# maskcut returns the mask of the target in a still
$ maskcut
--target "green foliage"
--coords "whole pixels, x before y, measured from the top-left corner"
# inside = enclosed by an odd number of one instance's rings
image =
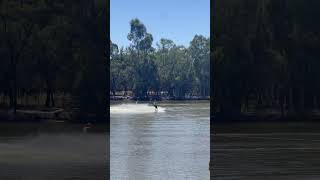
[[[157,44],[157,49],[152,47],[153,38],[151,34],[147,32],[147,29],[139,19],[134,19],[130,21],[130,31],[127,39],[131,41],[131,45],[125,49],[121,48],[120,53],[116,44],[111,43],[111,75],[110,82],[111,92],[114,96],[116,91],[132,91],[135,98],[142,99],[159,98],[162,94],[171,98],[184,98],[188,95],[205,96],[209,96],[210,82],[209,39],[197,34],[190,44],[189,48],[178,46],[171,40],[167,39],[162,39]]]
[[[227,113],[232,112],[248,112],[262,108],[273,108],[281,110],[283,116],[292,113],[304,114],[317,107],[319,100],[319,75],[318,71],[320,64],[318,60],[320,57],[318,50],[319,44],[319,33],[320,25],[312,20],[317,19],[320,15],[318,10],[320,6],[319,1],[283,0],[240,1],[232,0],[221,0],[215,1],[214,8],[214,31],[213,58],[212,69],[213,71],[214,111]]]
[[[80,111],[83,112],[82,118],[86,119],[85,114],[94,114],[95,118],[103,121],[107,111],[107,83],[107,62],[107,58],[104,53],[107,47],[105,35],[106,29],[106,2],[101,0],[88,1],[84,0],[76,1],[77,0],[64,1],[60,0],[54,1],[47,1],[29,0],[27,1],[9,0],[0,1],[0,34],[1,58],[0,87],[0,94],[4,94],[10,97],[10,107],[15,110],[17,106],[17,96],[23,94],[37,96],[42,93],[46,93],[46,101],[45,106],[50,107],[55,106],[55,100],[54,95],[58,93],[71,94],[79,100]]]

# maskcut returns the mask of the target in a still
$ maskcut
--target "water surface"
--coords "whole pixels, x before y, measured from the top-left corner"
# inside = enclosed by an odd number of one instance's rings
[[[7,180],[69,180],[73,179],[82,180],[103,180],[108,179],[109,175],[107,170],[108,166],[108,138],[106,132],[90,132],[84,133],[82,130],[83,125],[77,125],[65,123],[52,123],[0,123],[0,180]]]
[[[213,144],[212,154],[213,164],[212,179],[223,180],[243,179],[250,180],[268,180],[272,179],[287,180],[313,180],[320,179],[320,131],[320,122],[264,122],[262,123],[245,123],[213,124],[215,134],[212,135],[211,140]]]
[[[158,104],[158,112],[151,104],[143,103],[139,103],[115,104],[110,107],[111,117],[110,156],[111,160],[111,180],[122,180],[129,179],[136,180],[140,179],[155,180],[167,179],[171,180],[183,180],[187,179],[198,180],[205,180],[209,179],[209,172],[208,168],[210,147],[209,143],[210,139],[209,116],[209,101],[187,101],[183,102],[165,102]]]

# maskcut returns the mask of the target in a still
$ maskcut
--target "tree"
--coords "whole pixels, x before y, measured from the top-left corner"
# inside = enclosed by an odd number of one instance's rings
[[[151,34],[147,32],[146,27],[141,23],[139,19],[134,19],[130,21],[130,32],[128,35],[128,39],[132,42],[131,46],[132,48],[131,61],[135,61],[135,71],[134,75],[135,83],[133,88],[135,96],[141,99],[149,99],[148,91],[158,91],[158,83],[157,70],[155,66],[154,60],[154,56],[151,54],[154,50],[152,47],[153,38]]]
[[[195,35],[195,36],[191,42],[190,45],[189,49],[193,64],[194,71],[196,80],[196,86],[198,86],[201,95],[203,96],[207,96],[209,95],[210,87],[210,40],[201,35]]]

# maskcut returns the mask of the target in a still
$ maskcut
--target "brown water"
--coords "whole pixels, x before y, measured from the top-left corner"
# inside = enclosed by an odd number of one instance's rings
[[[305,123],[262,123],[240,124],[216,124],[214,127],[216,134],[212,135],[213,151],[212,156],[214,165],[211,174],[211,179],[233,179],[256,180],[285,179],[296,180],[300,179],[307,180],[313,180],[320,179],[320,131],[320,123],[313,123],[307,122]]]
[[[207,180],[210,178],[208,169],[210,145],[209,110],[209,101],[189,101],[187,102],[180,102],[160,103],[156,113],[155,108],[145,103],[116,105],[111,105],[111,134],[110,138],[111,146],[110,160],[111,170],[111,180],[124,180],[128,179],[137,180],[183,180],[187,179],[196,180]]]
[[[107,145],[109,144],[107,134],[102,132],[93,132],[83,133],[81,125],[72,125],[64,123],[43,123],[39,124],[26,123],[22,124],[0,124],[0,180],[69,180],[73,179],[84,180],[103,180],[108,179],[109,175],[107,170],[108,166],[108,150]]]

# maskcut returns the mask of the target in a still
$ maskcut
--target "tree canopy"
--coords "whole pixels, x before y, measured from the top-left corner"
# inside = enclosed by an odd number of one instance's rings
[[[320,54],[318,50],[320,44],[319,37],[320,25],[312,20],[317,19],[320,15],[318,10],[320,6],[320,2],[315,0],[310,1],[292,0],[266,0],[254,1],[246,0],[242,1],[232,0],[216,0],[214,6],[213,21],[212,58],[213,60],[211,66],[213,73],[213,96],[212,101],[214,105],[213,112],[228,113],[246,113],[269,109],[278,110],[283,117],[296,117],[305,116],[314,110],[319,108],[320,86],[319,70],[320,64]]]
[[[111,64],[110,69],[111,71],[110,86],[111,95],[115,95],[117,91],[126,93],[130,91],[134,98],[147,100],[148,99],[166,97],[177,99],[183,99],[190,96],[208,97],[210,88],[210,46],[209,39],[201,35],[195,35],[191,42],[189,47],[180,46],[175,44],[172,40],[163,38],[158,42],[156,48],[152,47],[153,39],[152,34],[150,34],[144,24],[138,19],[132,19],[130,22],[130,31],[127,37],[131,44],[127,47],[122,47],[119,49],[118,45],[111,42],[110,52],[112,52],[110,58]]]
[[[7,105],[15,111],[18,106],[37,105],[37,103],[26,102],[22,100],[24,96],[37,96],[46,95],[45,102],[40,102],[47,107],[52,107],[56,106],[55,95],[62,94],[68,94],[75,97],[79,100],[78,104],[81,112],[88,114],[95,114],[100,117],[104,117],[107,109],[107,64],[107,56],[103,53],[106,49],[107,39],[105,35],[106,29],[106,3],[101,0],[88,1],[84,0],[59,1],[33,0],[24,1],[18,0],[2,0],[0,4],[0,54],[1,58],[0,75],[0,94],[4,97],[0,104]],[[9,102],[5,101],[8,96]]]

